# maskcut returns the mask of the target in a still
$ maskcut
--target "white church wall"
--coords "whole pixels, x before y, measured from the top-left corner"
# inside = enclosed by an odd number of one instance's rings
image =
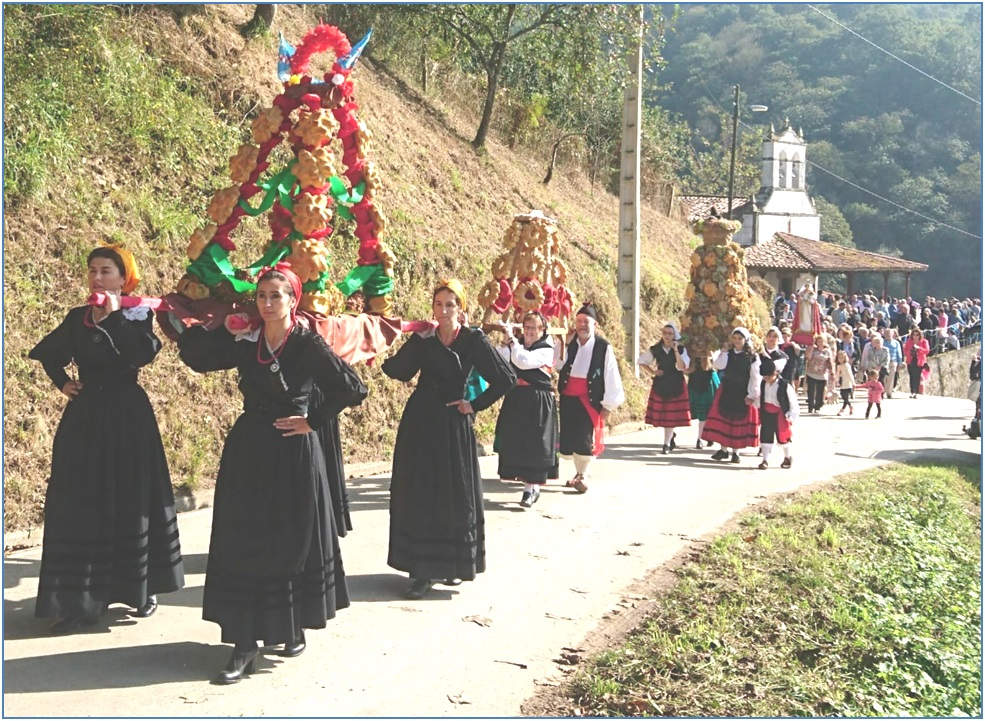
[[[771,239],[775,233],[780,232],[798,236],[812,240],[820,240],[820,218],[816,216],[797,216],[773,215],[763,213],[758,216],[757,238],[756,243],[762,243]]]

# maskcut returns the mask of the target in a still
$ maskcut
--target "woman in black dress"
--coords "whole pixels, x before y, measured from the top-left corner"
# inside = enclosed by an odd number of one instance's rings
[[[543,315],[535,311],[526,314],[523,319],[522,340],[518,341],[507,329],[507,344],[496,349],[505,361],[510,364],[518,379],[515,387],[506,394],[496,424],[496,450],[498,454],[500,479],[520,479],[525,485],[519,505],[529,509],[539,499],[541,487],[550,479],[558,479],[558,421],[556,403],[551,381],[554,357],[554,346],[547,334],[547,321]]]
[[[465,327],[458,316],[466,310],[466,293],[458,280],[442,281],[433,294],[433,312],[438,323],[436,331],[412,335],[394,356],[385,361],[381,370],[393,379],[407,382],[420,372],[417,387],[407,403],[399,425],[394,454],[390,498],[390,529],[388,566],[409,573],[412,582],[406,597],[419,600],[430,590],[433,578],[455,585],[485,571],[485,548],[482,488],[473,423],[474,414],[492,405],[512,387],[517,380],[512,368],[503,361],[481,331]],[[488,388],[470,403],[463,398],[467,379],[473,367],[489,383]]]
[[[676,448],[676,427],[688,426],[691,422],[690,404],[685,375],[690,359],[685,347],[679,344],[680,336],[675,325],[668,323],[663,327],[661,340],[639,355],[637,363],[642,370],[653,378],[645,416],[645,424],[664,429],[664,443],[661,452],[666,455]]]
[[[253,671],[258,650],[256,640],[261,638],[265,645],[285,644],[280,656],[295,657],[305,649],[304,628],[320,629],[349,603],[324,457],[314,429],[346,407],[360,404],[368,392],[351,367],[336,356],[321,337],[296,322],[295,313],[302,283],[286,264],[262,272],[257,285],[257,303],[263,325],[255,331],[234,336],[223,328],[210,332],[195,326],[179,336],[181,360],[198,372],[238,368],[245,409],[227,435],[217,477],[212,530],[204,591],[203,618],[221,625],[223,642],[235,644],[229,663],[216,682],[224,684],[234,683]],[[324,396],[317,412],[309,412],[309,398],[315,384]]]
[[[759,446],[759,414],[755,404],[760,389],[759,357],[752,349],[750,333],[745,327],[738,327],[731,333],[729,346],[723,348],[712,364],[722,375],[721,384],[714,399],[701,439],[710,442],[718,442],[722,448],[711,457],[716,460],[729,460],[733,463],[739,463],[738,449]]]
[[[57,618],[50,630],[59,634],[96,621],[109,604],[119,602],[134,607],[136,617],[148,617],[158,608],[155,594],[175,591],[185,585],[173,494],[167,462],[153,409],[138,381],[138,369],[152,361],[162,346],[153,331],[153,313],[147,308],[121,309],[121,295],[130,293],[140,280],[131,253],[113,245],[92,250],[87,260],[89,291],[104,293],[106,305],[73,308],[62,323],[31,350],[29,358],[40,361],[51,380],[69,399],[54,439],[51,472],[45,499],[43,552],[35,614],[40,618]],[[73,380],[64,370],[74,360],[79,377]]]

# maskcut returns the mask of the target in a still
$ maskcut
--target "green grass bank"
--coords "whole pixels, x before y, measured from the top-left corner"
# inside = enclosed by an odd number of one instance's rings
[[[842,478],[822,490],[800,493],[762,506],[742,517],[735,530],[713,540],[696,558],[678,569],[678,580],[624,644],[598,655],[563,688],[558,714],[592,716],[981,716],[981,474],[978,468],[917,464],[892,466]]]

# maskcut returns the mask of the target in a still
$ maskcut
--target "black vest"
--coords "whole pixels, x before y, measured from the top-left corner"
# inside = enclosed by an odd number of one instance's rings
[[[781,377],[776,380],[777,390],[777,397],[778,403],[784,415],[790,413],[790,402],[787,393],[788,382]],[[766,380],[761,381],[760,396],[763,405],[765,405],[765,392]]]
[[[666,399],[676,398],[684,391],[684,373],[676,368],[677,353],[667,353],[662,350],[662,341],[648,349],[654,358],[658,368],[663,372],[663,376],[654,376],[652,383],[653,391],[660,397]],[[679,346],[679,352],[684,348]]]
[[[511,366],[519,379],[524,381],[529,386],[538,390],[552,390],[551,377],[543,372],[540,368],[526,369],[521,369],[511,362]],[[552,347],[544,337],[535,342],[525,350],[532,351]]]
[[[591,404],[597,411],[601,412],[602,408],[601,402],[604,396],[605,389],[604,378],[604,367],[606,351],[609,345],[602,337],[595,335],[595,343],[587,377],[589,400]],[[563,392],[570,378],[571,368],[579,347],[578,339],[576,338],[567,346],[567,359],[559,374],[558,386],[559,392]]]

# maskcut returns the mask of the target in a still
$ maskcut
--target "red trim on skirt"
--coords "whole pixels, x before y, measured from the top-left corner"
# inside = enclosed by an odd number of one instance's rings
[[[721,394],[720,388],[712,404],[701,439],[709,442],[718,443],[727,448],[737,449],[759,446],[759,416],[758,409],[754,406],[747,406],[747,414],[739,419],[731,419],[724,417],[719,409],[719,401]]]
[[[659,397],[651,387],[645,418],[645,423],[654,427],[673,428],[691,425],[691,417],[689,396],[686,385],[681,394],[672,398]]]
[[[589,399],[587,378],[569,377],[567,384],[561,394],[567,396],[578,397],[581,401],[592,422],[594,428],[593,443],[593,455],[598,456],[604,449],[604,421],[599,413],[591,404]]]

